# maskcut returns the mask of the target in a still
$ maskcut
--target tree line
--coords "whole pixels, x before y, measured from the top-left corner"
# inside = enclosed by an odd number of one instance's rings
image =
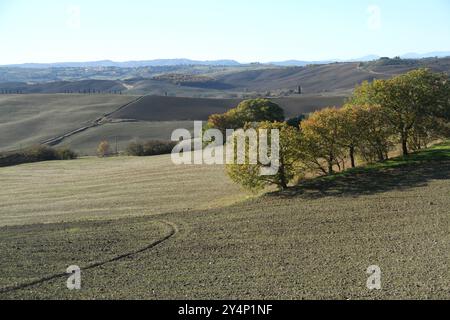
[[[15,90],[7,89],[0,89],[0,94],[5,95],[19,94],[23,94],[23,91],[19,89],[13,89]]]
[[[25,149],[8,152],[0,152],[0,167],[12,166],[26,163],[30,163],[46,161],[59,160],[70,160],[77,159],[78,156],[77,153],[67,147],[55,148],[43,145],[36,145]]]
[[[330,107],[315,112],[307,116],[301,116],[285,121],[283,110],[277,104],[265,99],[248,100],[224,114],[211,115],[205,128],[214,128],[222,130],[242,128],[269,129],[280,129],[280,169],[275,176],[260,176],[258,172],[261,165],[239,164],[227,165],[227,172],[231,179],[249,189],[260,189],[273,184],[282,189],[287,188],[289,183],[304,176],[307,171],[325,175],[331,175],[348,167],[356,167],[359,161],[366,163],[388,160],[391,151],[400,146],[404,156],[426,147],[435,140],[450,137],[450,83],[448,75],[441,73],[434,73],[426,69],[420,69],[386,80],[375,80],[371,82],[365,82],[355,88],[354,92],[342,108]]]

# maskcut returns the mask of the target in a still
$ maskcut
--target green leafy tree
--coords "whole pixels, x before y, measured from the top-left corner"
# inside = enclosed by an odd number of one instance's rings
[[[275,121],[282,122],[285,118],[283,109],[276,104],[267,99],[258,98],[258,99],[243,100],[236,108],[234,108],[223,114],[215,114],[210,116],[206,128],[213,128],[221,130],[224,134],[226,129],[236,129],[243,128],[246,123],[254,123],[266,121],[275,122]]]
[[[240,103],[237,108],[231,111],[233,117],[237,122],[241,122],[239,127],[243,127],[244,123],[258,122],[269,121],[273,122],[275,121],[280,122],[284,121],[285,118],[283,109],[278,105],[267,99],[254,99],[250,100],[246,100]]]

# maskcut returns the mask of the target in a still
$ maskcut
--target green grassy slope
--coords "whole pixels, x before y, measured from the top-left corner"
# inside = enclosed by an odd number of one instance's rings
[[[1,259],[2,285],[28,281],[31,273],[38,278],[41,274],[63,272],[66,264],[85,264],[92,251],[99,252],[99,259],[118,252],[104,245],[104,241],[125,241],[115,247],[129,252],[129,238],[134,237],[137,248],[167,233],[164,220],[177,225],[175,234],[157,246],[134,255],[83,272],[83,289],[77,292],[66,290],[64,277],[23,289],[1,294],[0,298],[70,298],[207,299],[215,298],[266,299],[274,298],[301,299],[350,299],[449,298],[450,236],[449,230],[450,184],[450,144],[446,143],[406,159],[395,160],[366,169],[361,169],[328,179],[315,180],[281,194],[274,194],[226,207],[202,210],[191,199],[203,198],[212,206],[211,200],[217,199],[217,183],[222,183],[223,176],[214,176],[205,171],[201,177],[205,189],[196,190],[198,174],[185,174],[189,168],[166,171],[156,168],[151,177],[136,169],[136,159],[123,160],[123,167],[110,165],[119,160],[86,160],[29,165],[1,169],[0,174],[11,186],[11,190],[2,190],[1,224],[17,224],[0,229],[2,252],[6,252],[6,260]],[[99,230],[99,249],[92,246],[94,239],[83,220],[96,217],[111,217],[122,211],[147,213],[147,217],[92,222]],[[369,291],[366,287],[367,267],[375,264],[382,268],[382,291]],[[175,209],[155,211],[163,214],[151,215],[157,202],[179,201]],[[19,225],[42,221],[58,221],[63,218],[73,222],[52,224],[36,227]],[[75,242],[73,256],[51,254],[70,247],[69,242]],[[33,264],[25,261],[42,261],[45,256],[47,266],[29,270]],[[179,194],[157,199],[156,190],[167,196],[167,190],[176,190]],[[83,179],[92,170],[108,178]],[[134,174],[118,175],[120,167]],[[102,212],[94,210],[96,206],[110,208]],[[193,208],[188,212],[179,212],[183,206]],[[41,194],[31,195],[30,190],[40,189]],[[87,253],[78,254],[78,247],[86,248]],[[61,181],[52,190],[52,179]],[[137,190],[144,194],[136,201]],[[160,184],[161,188],[152,190],[153,184]],[[166,182],[176,176],[176,182]]]
[[[107,95],[84,95],[45,94],[41,95],[0,95],[0,151],[8,150],[12,150],[38,143],[57,136],[90,124],[96,119],[137,98],[133,96]]]

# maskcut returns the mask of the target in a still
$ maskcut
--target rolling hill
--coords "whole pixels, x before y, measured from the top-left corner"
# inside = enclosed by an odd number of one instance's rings
[[[44,94],[61,93],[111,93],[119,93],[128,89],[119,81],[107,80],[83,80],[81,81],[60,81],[44,83],[31,84],[18,82],[16,83],[0,83],[0,92],[15,94],[19,93],[24,94],[36,94],[40,93]]]
[[[217,99],[153,96],[146,96],[142,97],[125,95],[44,94],[26,95],[6,95],[0,96],[0,151],[15,150],[39,143],[48,142],[57,147],[62,146],[68,146],[83,155],[96,155],[96,147],[100,141],[106,140],[113,144],[117,139],[119,151],[124,151],[129,142],[136,140],[144,140],[153,139],[170,140],[172,131],[179,128],[192,128],[192,121],[198,120],[206,121],[212,113],[222,113],[237,106],[243,99]],[[308,95],[303,96],[271,99],[284,109],[287,119],[304,113],[308,113],[327,106],[342,106],[346,96]]]
[[[144,121],[166,121],[207,120],[209,115],[216,113],[223,113],[237,106],[243,99],[215,99],[193,98],[168,97],[154,96],[146,96],[143,99],[131,104],[117,112],[109,116],[114,119],[132,119]],[[328,106],[342,106],[346,96],[307,95],[302,96],[285,98],[269,98],[273,101],[278,104],[285,110],[285,114],[287,118],[294,117],[304,113],[308,113],[322,108]]]
[[[343,299],[448,299],[450,236],[448,231],[450,172],[450,147],[448,143],[414,155],[407,159],[395,159],[371,169],[365,168],[332,179],[314,180],[286,193],[275,193],[252,199],[227,180],[220,166],[174,166],[168,157],[88,159],[39,163],[0,169],[0,179],[9,186],[0,190],[0,248],[2,255],[0,262],[0,299]],[[82,268],[82,290],[69,291],[66,287],[66,267],[76,264]],[[382,271],[382,290],[367,291],[367,267],[378,264]]]
[[[285,89],[288,88],[295,89],[302,85],[304,93],[314,93],[342,91],[350,91],[358,84],[365,80],[370,81],[374,79],[387,79],[399,74],[402,74],[417,68],[429,68],[436,72],[445,72],[450,73],[450,58],[428,58],[430,59],[410,60],[383,59],[375,61],[363,63],[336,63],[320,65],[312,65],[304,67],[296,67],[273,69],[246,71],[229,74],[216,78],[217,82],[232,86],[234,90],[246,90],[255,91]]]
[[[41,94],[37,95],[0,95],[0,151],[17,149],[40,143],[44,141],[77,129],[91,125],[96,119],[100,118],[106,114],[116,110],[125,104],[137,98],[133,96],[115,95],[82,95]]]
[[[240,67],[194,66],[168,67],[159,67],[153,71],[162,73],[151,78],[140,77],[110,80],[89,79],[77,81],[62,81],[31,83],[0,83],[0,93],[0,151],[11,150],[54,139],[52,145],[69,145],[83,154],[95,154],[94,145],[102,139],[118,140],[122,150],[131,139],[169,139],[171,130],[178,127],[180,121],[207,120],[210,114],[227,112],[245,98],[268,97],[284,109],[287,119],[329,106],[341,106],[354,87],[363,81],[378,78],[386,79],[419,67],[427,67],[440,72],[450,72],[450,58],[404,59],[382,59],[360,63],[355,62],[318,65],[309,65],[304,67],[244,66]],[[300,85],[303,95],[294,94]],[[114,73],[118,70],[107,68],[105,72]],[[74,94],[56,94],[60,92],[70,92]],[[8,94],[16,91],[25,94]],[[139,68],[133,71],[139,73]],[[134,102],[139,96],[143,97]]]
[[[348,93],[358,84],[365,80],[384,79],[418,68],[429,68],[435,71],[450,73],[450,58],[400,59],[382,58],[378,60],[366,62],[340,62],[324,64],[315,64],[298,67],[294,66],[286,67],[259,64],[238,66],[232,65],[217,66],[213,65],[189,65],[153,67],[141,67],[124,69],[113,67],[94,69],[65,68],[59,69],[32,69],[8,68],[7,79],[31,79],[26,82],[8,82],[4,80],[0,83],[0,92],[7,89],[13,93],[19,90],[25,93],[63,93],[67,91],[77,92],[92,89],[103,92],[107,92],[111,90],[120,90],[124,93],[144,95],[145,94],[196,97],[226,98],[250,96],[258,94],[266,94],[270,91],[272,95],[279,96],[292,95],[292,91],[296,91],[298,86],[302,86],[304,93],[311,94],[330,92],[340,94],[344,92]],[[68,77],[77,81],[58,81],[52,80],[35,82],[34,77],[38,78],[56,79]],[[88,79],[83,79],[85,73]]]
[[[175,129],[184,128],[193,131],[193,121],[198,120],[206,121],[211,113],[222,113],[236,106],[242,100],[236,99],[214,99],[184,98],[153,96],[146,96],[141,99],[126,106],[108,115],[100,125],[84,130],[64,139],[54,146],[68,146],[82,155],[95,155],[99,141],[107,140],[115,149],[117,140],[117,151],[125,151],[128,144],[135,140],[170,140],[171,134]],[[341,106],[345,100],[344,96],[305,96],[294,98],[280,98],[272,100],[280,105],[285,111],[287,118],[314,111],[327,106]]]

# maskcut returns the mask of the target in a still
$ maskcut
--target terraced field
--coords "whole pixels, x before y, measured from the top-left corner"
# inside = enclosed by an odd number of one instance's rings
[[[248,196],[227,181],[220,167],[171,167],[167,157],[100,159],[91,158],[66,162],[51,162],[0,169],[0,180],[9,186],[0,190],[0,246],[2,250],[0,285],[3,289],[0,298],[52,298],[219,299],[281,299],[332,299],[398,299],[403,298],[450,299],[450,212],[450,143],[405,158],[398,159],[324,179],[314,180],[281,194],[275,193],[241,202]],[[66,277],[60,276],[45,280],[45,276],[61,274],[71,264],[82,266],[82,290],[70,291],[65,287]],[[382,271],[382,291],[369,291],[366,287],[366,268],[371,265],[379,265]],[[13,285],[31,283],[36,280],[34,285],[18,288]]]

